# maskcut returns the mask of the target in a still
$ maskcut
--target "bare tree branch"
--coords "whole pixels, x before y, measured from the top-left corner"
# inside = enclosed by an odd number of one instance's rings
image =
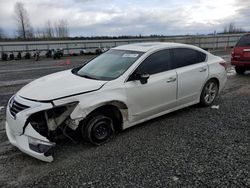
[[[60,20],[57,22],[55,22],[55,29],[56,37],[60,38],[64,38],[69,37],[69,32],[68,25],[66,20]]]
[[[38,38],[46,38],[46,34],[44,30],[42,30],[39,28],[37,28],[35,33],[35,37]]]
[[[52,26],[50,21],[48,20],[46,24],[46,28],[45,31],[47,38],[53,38],[54,36],[54,30]]]
[[[15,11],[17,23],[17,31],[18,37],[25,39],[28,38],[32,38],[33,36],[33,30],[30,24],[27,11],[26,10],[23,3],[19,2],[18,1],[15,5]]]

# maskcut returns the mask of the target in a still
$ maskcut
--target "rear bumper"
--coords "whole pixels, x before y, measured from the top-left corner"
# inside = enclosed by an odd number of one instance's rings
[[[231,60],[231,64],[235,66],[241,66],[244,67],[242,66],[250,68],[250,61],[241,61]]]

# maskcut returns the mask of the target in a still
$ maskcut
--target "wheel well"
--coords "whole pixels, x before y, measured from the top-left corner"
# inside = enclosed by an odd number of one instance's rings
[[[117,131],[118,131],[122,130],[123,120],[123,118],[121,112],[118,107],[117,107],[113,105],[106,105],[99,107],[93,111],[88,115],[88,117],[92,115],[93,114],[99,113],[105,115],[109,117],[113,120],[114,125],[114,129]]]
[[[220,87],[220,83],[218,79],[219,78],[214,77],[212,78],[210,78],[207,82],[211,80],[215,80],[217,82],[218,86],[219,89]]]

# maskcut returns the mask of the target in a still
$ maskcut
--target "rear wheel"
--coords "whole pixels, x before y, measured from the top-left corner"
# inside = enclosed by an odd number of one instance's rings
[[[99,145],[103,144],[107,142],[112,138],[114,134],[113,121],[111,118],[101,114],[97,113],[92,115],[88,119],[84,126],[82,126],[82,134],[87,141],[95,145]]]
[[[238,74],[244,74],[245,70],[246,71],[244,67],[240,67],[236,66],[235,69]]]
[[[210,106],[214,101],[218,93],[219,87],[219,86],[216,80],[214,79],[212,79],[208,81],[205,85],[202,91],[200,99],[200,104],[203,106]]]

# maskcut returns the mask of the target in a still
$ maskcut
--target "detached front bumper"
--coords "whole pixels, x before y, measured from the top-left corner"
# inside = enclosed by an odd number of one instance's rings
[[[16,95],[15,100],[20,104],[25,104],[30,107],[17,113],[15,117],[11,114],[9,103],[6,111],[6,121],[5,125],[6,131],[7,136],[11,144],[15,146],[23,152],[42,161],[49,162],[53,161],[52,152],[53,154],[53,148],[55,145],[55,143],[51,142],[45,137],[38,133],[27,120],[30,115],[34,113],[43,109],[47,109],[53,106],[50,104],[43,104],[23,99]]]
[[[5,125],[6,129],[6,133],[9,140],[11,144],[15,146],[20,150],[25,153],[40,160],[47,162],[52,162],[53,160],[52,154],[53,148],[55,145],[54,143],[41,140],[35,138],[24,134],[22,135],[15,135],[15,134],[10,128],[7,122],[6,123]],[[31,130],[28,130],[32,132],[32,129],[33,129],[30,125],[26,127]]]

